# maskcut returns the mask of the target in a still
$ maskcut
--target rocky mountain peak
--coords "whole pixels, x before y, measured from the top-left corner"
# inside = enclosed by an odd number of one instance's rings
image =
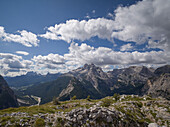
[[[69,72],[70,73],[65,74],[68,75],[70,75],[71,77],[71,75],[79,78],[82,77],[86,76],[87,78],[87,76],[104,77],[102,76],[107,77],[107,74],[104,72],[103,72],[102,68],[96,66],[92,63],[93,64],[85,64],[84,66]]]
[[[130,66],[129,69],[135,73],[139,73],[148,71],[149,69],[145,66]]]
[[[140,72],[140,74],[147,77],[151,77],[154,76],[153,70],[150,68],[148,68],[144,66],[142,66],[142,68]]]
[[[96,65],[92,64],[86,64],[82,67],[79,67],[79,68],[69,72],[63,75],[63,76],[76,77],[77,80],[81,82],[81,81],[85,81],[89,83],[94,87],[92,88],[98,91],[99,92],[100,90],[98,89],[102,89],[101,93],[102,91],[103,93],[103,88],[108,89],[109,89],[110,85],[112,84],[111,81],[108,76],[107,73],[104,72],[101,67],[97,67]],[[104,91],[109,91],[110,93],[110,90],[106,90]]]
[[[90,64],[85,64],[82,69],[87,69],[87,70],[99,68],[97,67],[92,63]]]
[[[29,76],[33,76],[38,75],[36,72],[30,71],[31,72],[27,72],[26,75]]]
[[[94,80],[96,80],[96,78],[101,78],[99,79],[107,80],[108,78],[108,77],[107,73],[104,72],[101,67],[98,67],[93,64],[92,64],[88,67],[90,67],[88,71],[87,76],[88,77]]]
[[[128,75],[130,74],[131,75],[141,75],[147,77],[153,76],[154,75],[152,70],[148,68],[145,66],[130,66],[129,68],[121,69],[123,71],[119,71],[120,73]]]
[[[141,70],[144,66],[131,66],[128,68],[132,69],[137,72],[140,72]]]

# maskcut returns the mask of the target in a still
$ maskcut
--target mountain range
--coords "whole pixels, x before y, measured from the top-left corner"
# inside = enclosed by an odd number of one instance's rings
[[[59,76],[56,80],[44,83],[40,83],[29,87],[23,91],[25,94],[38,96],[42,98],[41,104],[44,103],[51,101],[54,96],[59,98],[61,100],[68,100],[75,95],[78,99],[85,98],[86,98],[89,94],[92,99],[96,99],[101,98],[107,96],[111,96],[115,93],[124,94],[133,94],[140,95],[149,94],[155,97],[160,96],[162,96],[168,99],[170,98],[170,88],[169,90],[170,82],[169,84],[170,76],[169,78],[170,72],[170,65],[168,65],[158,68],[154,70],[153,68],[148,68],[144,66],[132,66],[127,68],[119,69],[115,69],[111,71],[107,72],[104,72],[101,68],[96,66],[93,64],[85,64],[84,66],[66,73]]]
[[[88,94],[93,99],[99,99],[107,96],[111,96],[115,93],[124,94],[128,94],[143,95],[147,94],[156,97],[161,96],[169,100],[170,98],[170,65],[163,66],[156,69],[150,68],[143,66],[132,66],[127,68],[117,69],[113,69],[112,71],[104,72],[101,68],[96,66],[93,64],[86,64],[82,67],[80,67],[67,73],[61,74],[52,74],[42,75],[32,72],[30,72],[25,75],[14,77],[5,77],[8,82],[8,85],[1,75],[0,80],[0,97],[8,99],[0,99],[1,100],[0,104],[1,108],[12,107],[17,107],[18,104],[14,91],[17,96],[19,102],[19,106],[25,106],[32,105],[37,103],[37,97],[41,97],[41,104],[43,104],[52,101],[53,97],[57,97],[62,101],[71,99],[74,95],[79,99],[87,98]],[[12,91],[8,86],[9,83],[12,88]]]
[[[57,77],[61,74],[59,73],[55,74],[51,74],[49,73],[45,75],[38,74],[35,72],[30,72],[26,73],[26,75],[24,75],[13,77],[4,77],[10,87],[16,87],[27,86],[40,83],[45,82],[51,81],[57,79]]]

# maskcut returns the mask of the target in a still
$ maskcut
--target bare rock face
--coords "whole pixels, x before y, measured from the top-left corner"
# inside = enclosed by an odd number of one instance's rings
[[[142,91],[143,94],[149,94],[154,97],[162,96],[163,97],[169,100],[170,100],[170,65],[167,65],[160,67],[155,70],[154,73],[156,75],[148,79],[146,84],[144,86],[141,91]]]
[[[146,93],[152,95],[154,97],[156,97],[161,96],[169,100],[170,100],[170,73],[166,73],[164,74],[163,74],[160,76],[156,78],[151,81],[149,80],[145,87],[148,87],[149,88]]]
[[[3,109],[11,107],[18,107],[18,103],[15,94],[14,96],[14,92],[8,87],[8,85],[1,75],[0,76],[0,109]]]
[[[63,89],[59,95],[59,99],[62,100],[68,100],[75,95],[77,99],[82,99],[87,98],[88,94],[89,95],[93,98],[98,99],[96,98],[100,98],[102,97],[99,92],[95,89],[91,83],[85,80],[86,81],[82,80],[84,81],[79,81],[77,78],[73,77],[70,81],[68,85],[65,89]]]
[[[111,92],[110,88],[113,84],[112,80],[108,77],[107,73],[103,71],[100,67],[98,67],[93,64],[85,64],[84,66],[65,74],[63,75],[68,75],[74,77],[76,77],[81,83],[84,79],[85,80],[92,84],[95,89],[102,95],[105,96],[111,94]]]
[[[112,71],[108,72],[108,76],[113,79],[114,84],[113,88],[114,92],[115,92],[123,94],[141,94],[141,89],[146,83],[148,79],[149,78],[155,75],[152,70],[153,69],[148,68],[144,66],[130,66],[132,67],[121,69],[115,69]]]
[[[70,84],[66,87],[68,88],[63,89],[59,96],[60,97],[67,95],[69,95],[72,91],[74,88],[73,84],[69,83]]]
[[[98,83],[97,78],[103,79],[104,80],[108,80],[109,78],[107,74],[108,73],[103,72],[103,70],[99,67],[98,67],[93,64],[86,64],[82,67],[77,69],[70,72],[69,73],[81,80],[81,79],[85,79],[91,82],[94,86],[96,88],[98,87]]]

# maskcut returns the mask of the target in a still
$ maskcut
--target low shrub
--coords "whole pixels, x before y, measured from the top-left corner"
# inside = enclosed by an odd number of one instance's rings
[[[59,105],[60,103],[58,99],[59,98],[54,97],[53,100],[53,104],[55,105]]]
[[[91,101],[90,96],[89,94],[86,99],[86,100]]]
[[[40,118],[38,118],[35,122],[34,127],[45,127],[45,123],[44,119]]]
[[[116,93],[113,95],[113,99],[114,97],[116,102],[117,101],[120,99],[120,95]]]
[[[72,100],[77,100],[75,99],[77,98],[75,94],[71,99]]]
[[[107,107],[108,107],[112,104],[113,100],[108,98],[104,98],[103,100],[102,98],[102,106]]]

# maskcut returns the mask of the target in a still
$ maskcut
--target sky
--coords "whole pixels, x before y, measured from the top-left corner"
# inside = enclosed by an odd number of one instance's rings
[[[149,0],[14,0],[0,0],[0,74],[4,76],[17,76],[25,74],[30,71],[33,71],[41,74],[52,73],[64,73],[82,66],[86,63],[89,64],[93,63],[98,66],[102,67],[105,72],[114,68],[121,68],[135,65],[153,67],[161,66],[170,63],[170,0]]]

